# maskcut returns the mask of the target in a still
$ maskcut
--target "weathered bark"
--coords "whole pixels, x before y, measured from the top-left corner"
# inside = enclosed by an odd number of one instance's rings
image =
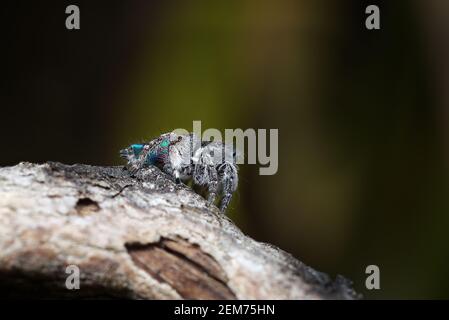
[[[214,207],[207,207],[204,199],[183,185],[177,185],[155,167],[133,178],[120,167],[99,167],[84,165],[65,165],[57,163],[36,164],[22,163],[16,166],[0,168],[0,296],[5,297],[132,298],[155,299],[307,299],[338,298],[349,299],[357,297],[347,280],[339,276],[333,281],[326,275],[305,265],[287,253],[271,245],[257,242],[246,236],[227,218]],[[67,265],[77,265],[80,271],[80,290],[67,290],[66,285]]]

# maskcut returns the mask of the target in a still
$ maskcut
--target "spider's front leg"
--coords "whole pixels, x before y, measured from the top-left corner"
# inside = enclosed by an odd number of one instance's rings
[[[222,192],[223,196],[220,203],[220,210],[223,214],[225,212],[232,198],[233,194],[237,188],[238,182],[238,174],[236,164],[227,163],[220,166],[218,172],[219,177],[222,188]]]
[[[204,164],[198,164],[195,168],[193,177],[194,183],[198,185],[203,187],[207,187],[208,197],[207,195],[208,206],[214,203],[217,195],[218,189],[218,174],[215,167],[216,166]]]
[[[162,171],[174,178],[176,184],[178,184],[181,182],[180,177],[180,173],[178,169],[173,168],[170,162],[165,162],[163,166]]]
[[[232,198],[232,192],[226,191],[228,192],[224,192],[223,198],[221,199],[220,206],[220,211],[224,214]]]
[[[218,174],[214,166],[209,166],[210,168],[210,180],[208,186],[208,204],[211,205],[214,203],[217,195],[218,187]]]

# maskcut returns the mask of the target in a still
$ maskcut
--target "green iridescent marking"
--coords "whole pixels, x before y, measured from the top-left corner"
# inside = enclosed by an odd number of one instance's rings
[[[163,141],[162,141],[160,145],[162,147],[168,147],[170,143],[168,139],[167,139]]]

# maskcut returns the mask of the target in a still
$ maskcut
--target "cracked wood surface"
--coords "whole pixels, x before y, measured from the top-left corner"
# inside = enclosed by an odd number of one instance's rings
[[[268,244],[258,242],[244,235],[231,221],[214,207],[207,207],[205,200],[184,185],[177,185],[155,167],[132,178],[122,167],[100,167],[85,165],[66,165],[52,162],[43,164],[21,163],[15,166],[0,168],[0,297],[71,298],[192,299],[350,299],[359,297],[352,289],[349,281],[339,275],[334,281],[325,274],[312,269],[280,249]],[[80,270],[80,290],[68,290],[65,286],[67,265],[77,265]]]

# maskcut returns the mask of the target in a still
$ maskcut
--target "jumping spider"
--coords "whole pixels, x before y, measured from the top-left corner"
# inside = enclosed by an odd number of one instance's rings
[[[120,156],[127,161],[126,167],[133,174],[151,165],[154,165],[175,179],[176,183],[192,181],[193,185],[199,186],[207,191],[207,200],[209,205],[213,204],[218,196],[222,196],[219,207],[221,212],[225,212],[231,200],[233,192],[237,189],[238,181],[238,168],[236,162],[236,153],[233,147],[226,144],[220,141],[201,141],[195,134],[191,133],[187,135],[180,135],[173,133],[165,133],[149,142],[131,145],[127,148],[120,151]]]

